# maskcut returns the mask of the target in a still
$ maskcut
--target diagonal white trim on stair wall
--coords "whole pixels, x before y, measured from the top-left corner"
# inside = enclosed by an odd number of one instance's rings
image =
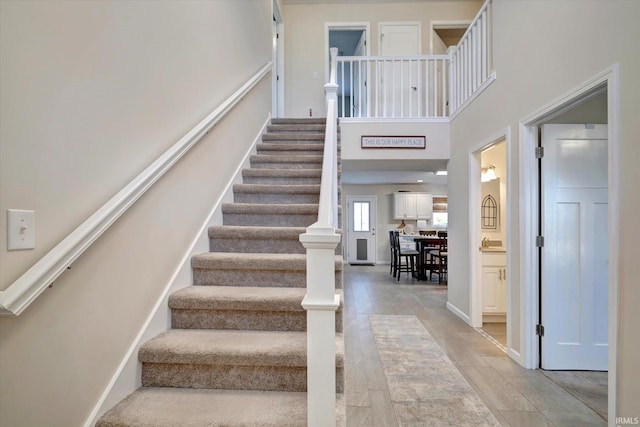
[[[176,290],[192,285],[192,277],[191,258],[196,254],[209,252],[209,239],[208,230],[210,226],[222,224],[222,204],[233,199],[233,185],[242,182],[242,169],[248,167],[250,156],[255,153],[255,148],[271,119],[269,115],[256,136],[250,148],[245,154],[242,161],[238,165],[233,176],[228,182],[223,192],[214,205],[163,291],[146,321],[130,347],[99,400],[85,422],[84,427],[92,427],[101,415],[125,397],[140,387],[140,371],[138,359],[138,350],[143,343],[160,333],[169,329],[171,320],[167,302],[170,294]]]
[[[43,257],[5,290],[0,292],[0,315],[18,315],[32,303],[59,276],[80,256],[123,214],[204,136],[257,84],[272,70],[272,62],[269,61],[241,87],[150,165]]]

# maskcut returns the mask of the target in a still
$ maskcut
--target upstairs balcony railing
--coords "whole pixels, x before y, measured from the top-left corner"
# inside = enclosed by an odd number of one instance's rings
[[[393,56],[380,57],[376,56],[349,56],[337,58],[338,108],[338,116],[342,119],[447,119],[463,108],[483,89],[494,79],[491,47],[492,43],[491,30],[491,0],[487,0],[457,45],[445,55]]]

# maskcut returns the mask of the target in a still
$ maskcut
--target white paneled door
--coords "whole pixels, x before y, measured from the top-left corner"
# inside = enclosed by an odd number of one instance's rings
[[[542,142],[544,149],[541,173],[542,228],[544,239],[542,254],[541,293],[543,336],[541,341],[542,355],[541,364],[543,369],[560,370],[608,370],[608,183],[607,162],[608,156],[607,125],[543,125],[542,130]]]
[[[347,252],[347,262],[354,264],[376,264],[376,196],[347,196],[348,205]]]
[[[420,93],[419,87],[425,84],[424,79],[424,70],[420,70],[420,63],[416,61],[406,61],[387,59],[380,64],[378,71],[381,89],[378,100],[381,115],[385,117],[410,117],[418,114]],[[411,56],[420,55],[420,23],[381,23],[379,27],[380,35],[380,55],[384,57]]]

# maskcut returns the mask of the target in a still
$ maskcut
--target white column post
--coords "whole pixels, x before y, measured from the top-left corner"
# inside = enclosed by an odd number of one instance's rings
[[[340,304],[340,296],[335,293],[335,250],[342,236],[336,234],[313,234],[313,226],[308,229],[307,233],[300,235],[300,240],[307,251],[307,293],[302,303],[303,307],[307,310],[307,395],[308,407],[307,422],[309,427],[336,427],[336,375],[335,314]]]

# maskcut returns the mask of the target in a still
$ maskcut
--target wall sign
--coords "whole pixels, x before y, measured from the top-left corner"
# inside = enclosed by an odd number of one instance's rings
[[[426,136],[365,136],[364,134],[361,138],[361,148],[378,148],[425,149],[426,147]]]

